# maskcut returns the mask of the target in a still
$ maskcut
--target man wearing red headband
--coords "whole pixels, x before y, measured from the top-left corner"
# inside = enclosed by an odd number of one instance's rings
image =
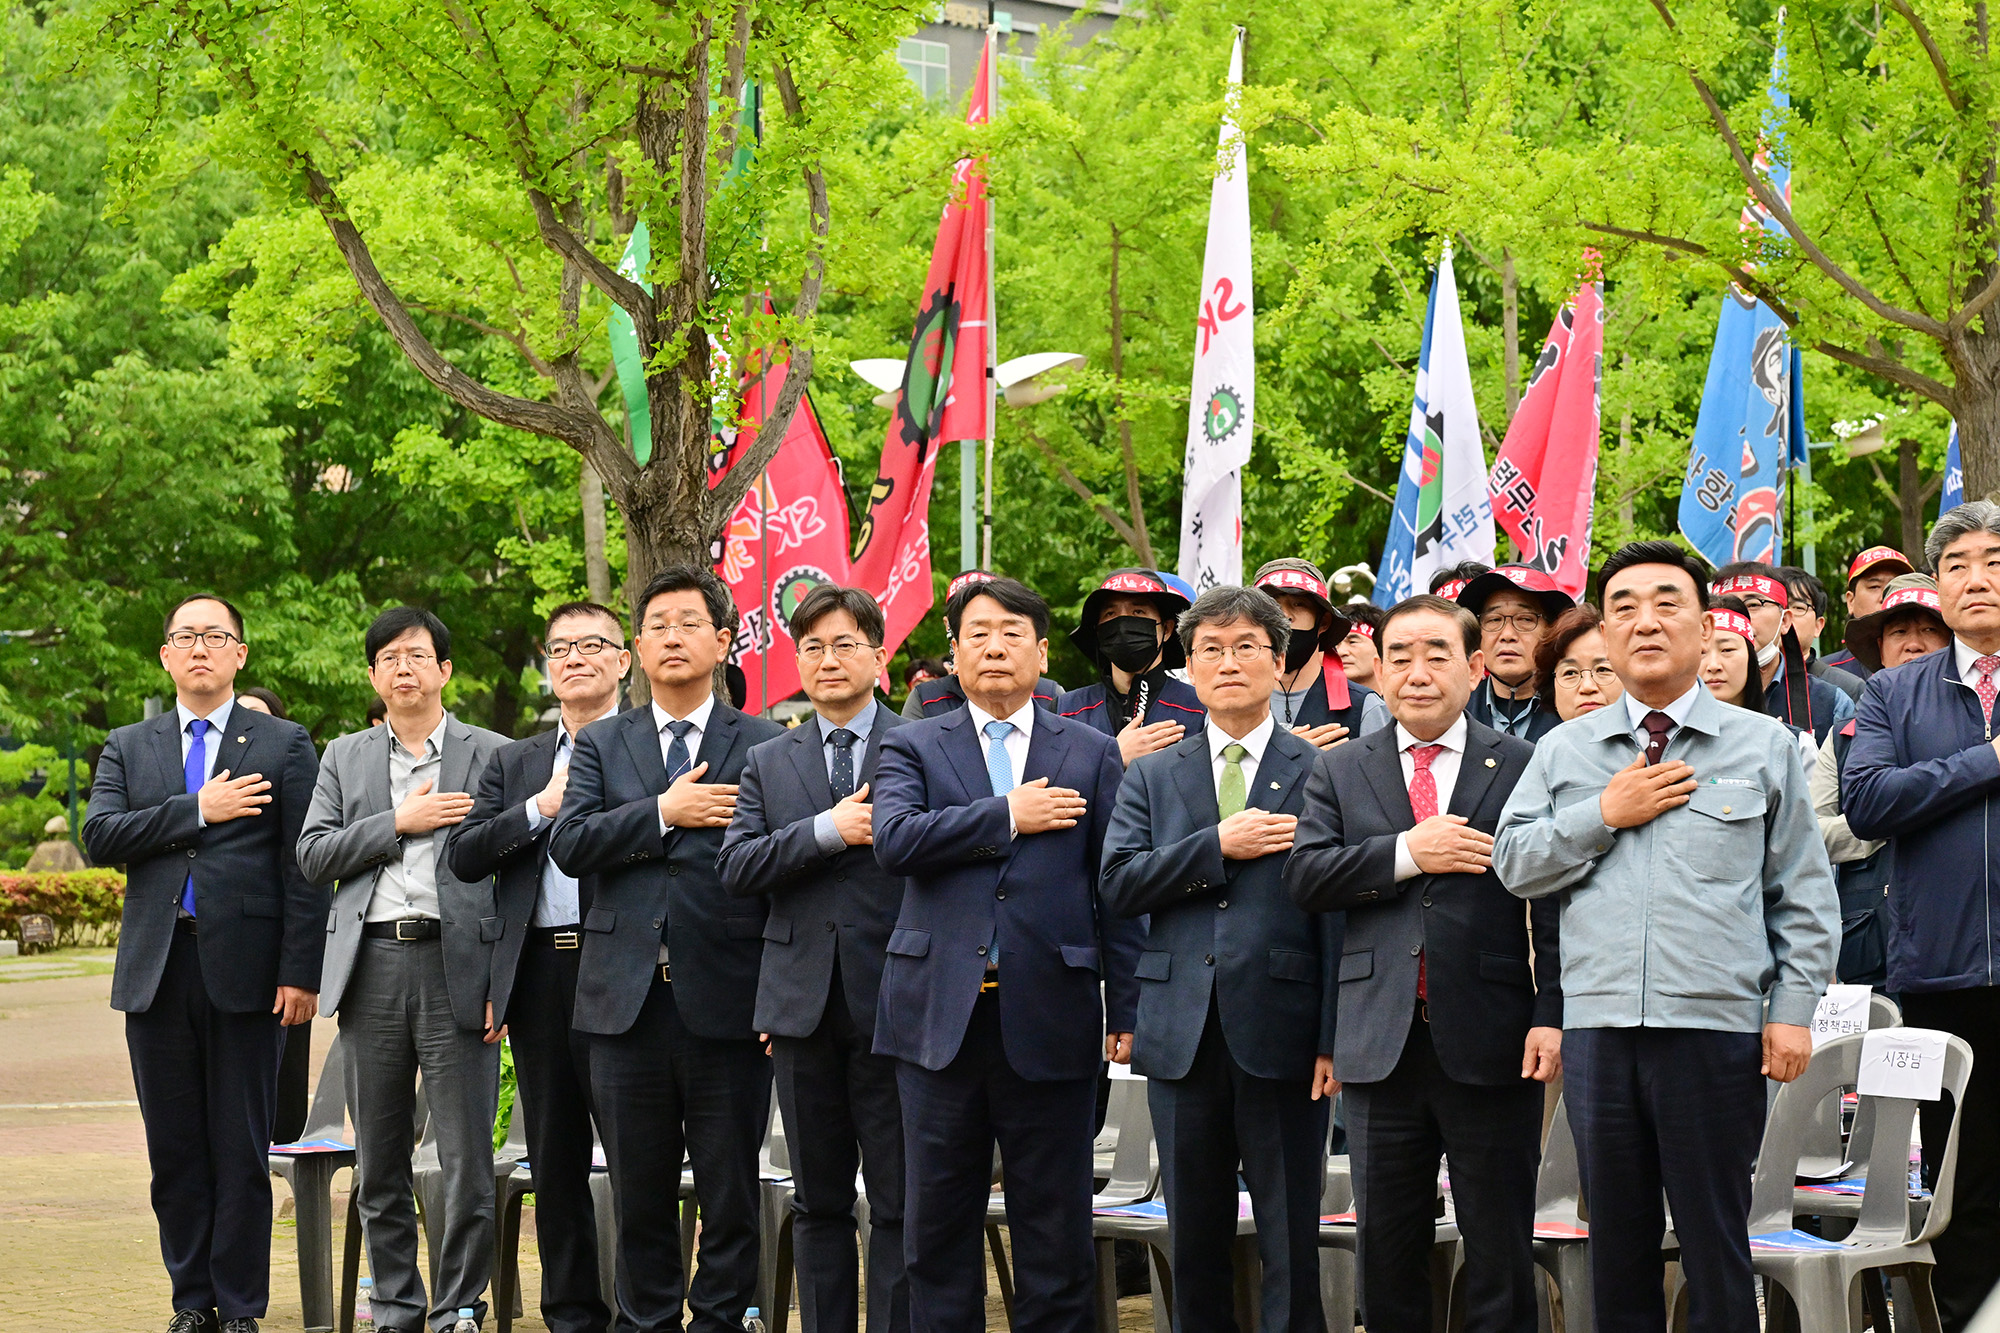
[[[1534,743],[1559,723],[1559,715],[1543,701],[1536,687],[1535,659],[1539,645],[1557,617],[1575,604],[1545,571],[1525,565],[1511,563],[1477,575],[1450,597],[1473,614],[1480,624],[1485,678],[1475,686],[1466,715],[1499,731]]]
[[[1775,568],[1761,562],[1735,562],[1719,569],[1709,590],[1713,597],[1734,595],[1743,601],[1756,632],[1757,662],[1762,674],[1765,712],[1800,731],[1810,731],[1816,743],[1824,745],[1828,734],[1854,717],[1855,703],[1834,685],[1809,673],[1800,641],[1792,625],[1789,589]]]
[[[1913,572],[1913,565],[1903,553],[1891,546],[1871,546],[1854,557],[1847,573],[1844,600],[1849,624],[1878,611],[1891,581],[1900,576]],[[1843,648],[1825,660],[1827,665],[1846,671],[1865,680],[1873,671],[1867,664],[1859,660],[1850,648]]]

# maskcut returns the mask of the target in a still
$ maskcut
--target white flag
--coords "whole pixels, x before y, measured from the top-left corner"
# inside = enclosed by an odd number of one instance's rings
[[[1241,472],[1251,453],[1255,376],[1253,295],[1247,164],[1235,117],[1241,85],[1243,36],[1237,31],[1228,74],[1228,101],[1219,137],[1219,169],[1213,183],[1195,347],[1179,553],[1179,574],[1197,590],[1242,582]]]

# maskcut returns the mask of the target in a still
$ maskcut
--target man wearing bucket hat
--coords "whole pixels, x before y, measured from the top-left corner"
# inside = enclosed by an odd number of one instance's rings
[[[1892,580],[1913,572],[1913,565],[1902,551],[1890,546],[1880,545],[1870,547],[1855,556],[1848,569],[1843,597],[1850,626],[1856,621],[1879,610]],[[1865,680],[1870,670],[1854,653],[1849,646],[1825,658],[1826,665],[1846,671]]]
[[[1890,849],[1885,841],[1860,839],[1850,830],[1841,802],[1841,782],[1858,721],[1850,719],[1820,751],[1811,782],[1811,794],[1830,862],[1834,865],[1841,906],[1842,942],[1835,973],[1843,983],[1880,985],[1887,980],[1887,894],[1892,869]],[[1880,609],[1849,622],[1846,643],[1859,669],[1871,674],[1897,666],[1948,646],[1952,636],[1944,621],[1934,578],[1907,572],[1889,581]]]
[[[1351,631],[1354,623],[1345,610],[1331,603],[1327,581],[1316,565],[1302,558],[1284,558],[1268,562],[1257,570],[1251,585],[1270,594],[1286,613],[1292,631],[1270,703],[1277,722],[1321,749],[1391,723],[1386,707],[1374,691],[1349,681],[1334,650]]]
[[[1762,674],[1764,712],[1801,731],[1810,731],[1817,745],[1826,745],[1827,737],[1855,715],[1855,702],[1833,684],[1809,674],[1802,645],[1792,623],[1789,589],[1775,568],[1765,563],[1744,561],[1719,568],[1710,587],[1711,597],[1735,596],[1743,601],[1756,634],[1757,663]]]
[[[962,682],[954,672],[941,677],[921,682],[911,687],[901,713],[908,718],[937,717],[967,706]],[[993,580],[997,576],[986,570],[968,570],[954,577],[948,585],[945,603],[947,625],[958,623],[962,609],[979,585]],[[1044,676],[1037,681],[1033,697],[1036,707],[1055,712],[1064,694],[1055,682]]]
[[[1485,676],[1475,687],[1466,711],[1470,718],[1496,730],[1533,743],[1559,724],[1559,715],[1543,702],[1536,688],[1535,659],[1538,646],[1556,618],[1575,604],[1544,570],[1511,563],[1476,575],[1455,593],[1445,594],[1472,613],[1480,624]]]
[[[1098,682],[1064,694],[1059,713],[1116,738],[1125,764],[1178,742],[1187,733],[1203,729],[1205,711],[1194,688],[1169,673],[1185,664],[1185,654],[1174,631],[1177,619],[1192,603],[1157,571],[1142,567],[1114,570],[1084,601],[1078,626],[1070,633],[1073,645],[1101,672]]]

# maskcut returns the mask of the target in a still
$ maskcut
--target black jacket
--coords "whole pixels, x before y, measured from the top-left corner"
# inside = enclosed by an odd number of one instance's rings
[[[902,716],[910,720],[938,717],[967,705],[961,683],[955,675],[942,678],[921,682],[912,688],[903,707]],[[1034,704],[1046,710],[1057,711],[1064,692],[1053,680],[1039,678],[1033,694]]]

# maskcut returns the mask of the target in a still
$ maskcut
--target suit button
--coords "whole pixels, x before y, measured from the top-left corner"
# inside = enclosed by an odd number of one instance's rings
[[[1426,908],[1432,907],[1432,899],[1428,896],[1424,896],[1421,900],[1421,905]]]
[[[663,918],[654,918],[651,923],[652,928],[658,930],[662,928],[664,924]]]
[[[976,953],[980,956],[985,956],[989,953],[988,946],[977,946]]]
[[[838,881],[845,881],[847,877],[844,872],[836,872],[834,878]]]
[[[195,850],[190,849],[187,854],[190,859],[195,859],[197,854]]]
[[[1413,945],[1410,949],[1411,956],[1415,957],[1421,954],[1421,945]]]
[[[831,921],[827,921],[825,924],[825,930],[830,933],[835,931],[836,927],[835,923]]]
[[[1228,900],[1222,900],[1217,903],[1218,910],[1226,910],[1229,905]]]
[[[680,872],[680,868],[676,865],[669,864],[668,869],[669,876],[677,876]]]
[[[996,891],[996,900],[1004,901],[1006,897],[1005,891]]]
[[[1215,959],[1214,955],[1210,954],[1204,956],[1204,961],[1205,965],[1212,966],[1215,964]]]

